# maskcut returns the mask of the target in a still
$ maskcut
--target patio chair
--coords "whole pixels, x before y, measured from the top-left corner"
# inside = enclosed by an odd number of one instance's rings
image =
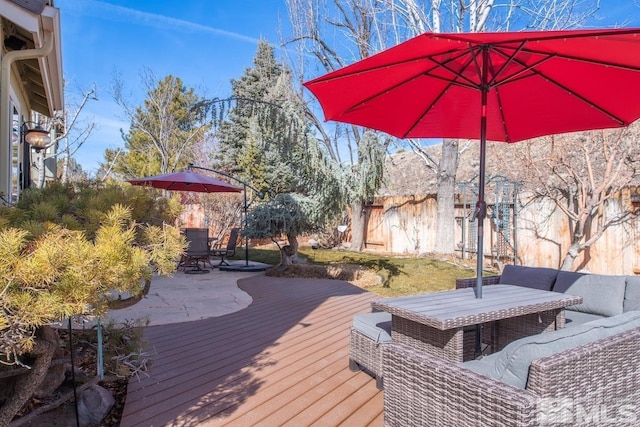
[[[215,248],[210,250],[210,255],[216,257],[220,257],[220,261],[216,266],[226,265],[230,265],[225,261],[225,257],[229,257],[235,255],[238,237],[239,237],[239,228],[232,228],[229,234],[228,240],[225,248]]]
[[[208,229],[206,228],[184,228],[183,232],[188,244],[188,247],[182,256],[177,268],[182,267],[186,273],[194,274],[203,273],[207,273],[210,271],[203,268],[205,264],[209,264],[209,266],[213,267],[210,260],[209,248]]]

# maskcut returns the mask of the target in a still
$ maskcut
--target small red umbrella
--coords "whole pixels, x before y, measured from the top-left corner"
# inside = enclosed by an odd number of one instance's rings
[[[232,185],[226,182],[190,171],[184,171],[129,180],[127,181],[133,185],[145,186],[173,191],[187,191],[211,193],[218,192],[242,192],[243,188]]]
[[[477,212],[478,222],[478,258],[476,295],[482,297],[483,218],[487,215],[484,198],[486,140],[513,142],[549,134],[626,126],[640,117],[640,29],[626,29],[479,33],[425,33],[378,54],[303,84],[320,100],[326,119],[359,125],[386,132],[400,138],[419,137],[467,138],[480,140],[480,164]]]

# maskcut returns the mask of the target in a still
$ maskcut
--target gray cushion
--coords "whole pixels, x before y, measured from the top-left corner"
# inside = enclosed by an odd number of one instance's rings
[[[601,339],[635,328],[640,327],[640,311],[631,311],[618,316],[604,318],[571,328],[566,328],[547,333],[538,334],[520,339],[509,344],[501,351],[478,361],[466,362],[461,365],[473,371],[519,388],[526,388],[529,368],[533,360],[553,354]]]
[[[626,276],[601,275],[597,274],[587,274],[564,271],[560,271],[557,276],[556,282],[553,289],[554,291],[583,297],[583,303],[568,307],[572,310],[605,316],[615,316],[623,313],[623,305],[625,296],[626,282]]]
[[[594,314],[581,312],[572,310],[565,310],[566,327],[572,327],[596,320],[602,319],[608,317]]]
[[[626,286],[625,297],[623,307],[624,312],[635,310],[640,310],[640,277],[636,276],[626,276]]]
[[[354,316],[352,326],[360,332],[377,343],[391,342],[391,314],[387,312],[375,312],[373,313],[359,314]]]
[[[506,265],[501,275],[499,284],[508,284],[543,290],[551,290],[556,278],[558,270],[549,268],[532,267],[512,265]]]
[[[471,360],[462,363],[462,366],[475,372],[482,375],[493,378],[492,376],[495,372],[494,366],[498,357],[500,357],[501,352],[497,352],[486,356],[484,356],[480,359]]]

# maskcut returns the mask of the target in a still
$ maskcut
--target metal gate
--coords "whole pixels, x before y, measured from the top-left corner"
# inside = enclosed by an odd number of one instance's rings
[[[487,206],[487,217],[491,224],[490,245],[484,245],[491,249],[491,256],[497,261],[509,261],[515,263],[517,259],[517,195],[519,183],[508,179],[503,176],[495,176],[487,178],[485,195]],[[478,185],[472,181],[458,183],[459,192],[456,207],[459,213],[456,220],[461,230],[461,238],[457,246],[463,258],[477,253],[477,222],[473,217],[476,203],[478,199]]]

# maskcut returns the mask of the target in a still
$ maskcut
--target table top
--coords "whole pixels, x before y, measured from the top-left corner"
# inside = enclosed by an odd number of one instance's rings
[[[444,330],[545,311],[558,309],[582,302],[582,297],[512,285],[493,285],[483,287],[483,298],[477,299],[473,288],[468,288],[404,297],[380,299],[372,302],[372,307],[389,313],[433,327],[440,330]]]

